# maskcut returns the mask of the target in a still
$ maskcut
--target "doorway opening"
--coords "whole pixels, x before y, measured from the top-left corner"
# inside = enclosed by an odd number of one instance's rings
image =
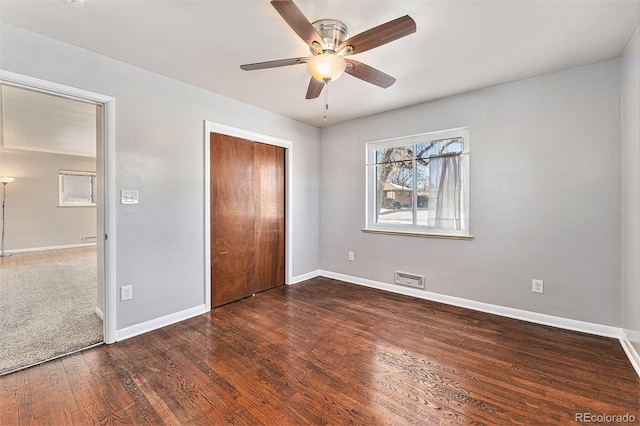
[[[0,107],[2,127],[0,145],[0,175],[15,178],[6,188],[5,256],[0,258],[0,281],[2,297],[2,333],[0,375],[105,342],[113,342],[115,320],[111,274],[108,265],[114,247],[104,241],[113,213],[107,208],[112,175],[108,173],[113,145],[113,99],[108,97],[0,70]]]

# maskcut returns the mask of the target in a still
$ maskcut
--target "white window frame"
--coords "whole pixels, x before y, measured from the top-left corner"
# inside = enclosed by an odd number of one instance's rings
[[[64,201],[64,186],[63,179],[65,175],[84,176],[91,177],[92,181],[92,186],[91,199],[95,200],[95,194],[94,190],[95,186],[96,172],[85,171],[69,170],[59,170],[58,176],[59,178],[59,194],[58,207],[95,207],[98,205],[94,202],[89,203],[79,202],[72,202]]]
[[[471,239],[469,217],[469,165],[470,131],[469,126],[447,130],[431,132],[384,140],[368,142],[366,146],[366,215],[364,232],[392,234],[441,238]],[[463,184],[462,188],[463,194],[463,203],[461,214],[461,218],[467,229],[459,230],[445,230],[423,225],[397,224],[382,224],[376,222],[377,210],[376,196],[377,176],[375,164],[376,158],[376,151],[380,149],[423,143],[443,139],[456,138],[463,137]],[[413,195],[414,199],[413,208],[416,209],[415,177]],[[415,158],[413,167],[415,171]]]

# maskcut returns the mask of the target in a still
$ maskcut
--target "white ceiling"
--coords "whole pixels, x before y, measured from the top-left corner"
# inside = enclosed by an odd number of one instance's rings
[[[640,23],[640,1],[597,1],[506,1],[348,0],[296,0],[296,4],[310,21],[325,18],[343,20],[353,35],[408,13],[417,23],[417,33],[353,57],[398,79],[389,89],[383,89],[346,75],[330,84],[328,125],[334,123],[461,93],[619,57]],[[309,78],[305,65],[246,72],[238,68],[241,64],[309,55],[308,48],[287,25],[267,0],[212,0],[186,1],[86,0],[83,8],[73,8],[62,0],[0,0],[0,20],[30,30],[319,127],[323,126],[323,95],[314,100],[304,100]]]
[[[97,105],[11,86],[3,85],[0,87],[1,113],[3,129],[3,148],[57,153],[61,154],[96,157],[96,139],[97,129],[96,125]]]

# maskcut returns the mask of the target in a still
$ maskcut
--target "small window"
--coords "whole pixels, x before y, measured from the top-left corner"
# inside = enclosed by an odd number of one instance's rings
[[[464,128],[367,143],[367,225],[365,231],[380,231],[419,234],[438,236],[469,236],[469,128]]]
[[[59,206],[96,206],[96,172],[77,171],[59,170]]]

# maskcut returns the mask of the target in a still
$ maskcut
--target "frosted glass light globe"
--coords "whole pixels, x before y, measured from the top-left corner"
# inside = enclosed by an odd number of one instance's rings
[[[332,81],[336,80],[344,73],[346,66],[346,62],[343,57],[333,53],[324,53],[311,58],[307,64],[309,71],[314,78],[325,83],[326,80]]]

